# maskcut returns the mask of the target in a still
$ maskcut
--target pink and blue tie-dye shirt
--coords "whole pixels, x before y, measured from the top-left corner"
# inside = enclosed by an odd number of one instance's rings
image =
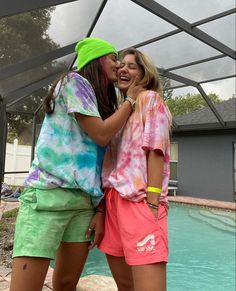
[[[136,202],[141,200],[146,197],[147,179],[147,151],[161,150],[164,156],[164,173],[162,187],[162,191],[160,201],[167,202],[168,186],[170,170],[170,137],[169,137],[171,122],[171,115],[167,106],[163,100],[156,92],[148,91],[141,95],[136,104],[136,108],[124,127],[113,139],[107,148],[103,165],[102,179],[104,188],[115,188],[123,198]]]
[[[40,189],[47,189],[59,187],[65,188],[76,189],[80,188],[92,196],[93,204],[97,205],[103,196],[101,188],[101,170],[105,149],[96,144],[79,126],[74,114],[77,112],[89,116],[100,117],[98,109],[96,97],[93,89],[89,82],[77,73],[71,72],[65,78],[60,89],[60,82],[56,88],[55,110],[52,114],[46,114],[36,146],[36,155],[31,167],[30,172],[25,182],[25,187],[32,187]]]

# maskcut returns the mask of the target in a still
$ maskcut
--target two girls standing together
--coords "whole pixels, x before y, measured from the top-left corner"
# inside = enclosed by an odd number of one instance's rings
[[[36,154],[28,177],[25,182],[25,190],[20,199],[21,203],[16,225],[13,258],[13,268],[10,291],[41,291],[51,258],[56,260],[53,278],[54,291],[75,290],[90,248],[96,245],[107,254],[108,262],[115,280],[120,291],[139,290],[166,291],[166,267],[168,252],[167,225],[167,198],[170,150],[169,133],[171,122],[171,115],[162,98],[161,84],[155,67],[143,53],[135,49],[125,51],[119,64],[117,60],[117,52],[111,44],[98,38],[87,38],[77,43],[76,47],[77,57],[77,72],[69,72],[52,87],[44,102],[46,113],[36,148]],[[123,103],[118,107],[114,83],[117,82],[124,98]]]

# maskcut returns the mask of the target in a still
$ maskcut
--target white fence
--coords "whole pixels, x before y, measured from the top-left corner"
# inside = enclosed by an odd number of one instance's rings
[[[5,172],[25,171],[29,171],[31,160],[31,146],[22,145],[18,145],[18,141],[19,140],[15,139],[13,144],[7,143],[6,146],[6,151],[5,168]],[[4,178],[4,182],[10,185],[16,185],[21,186],[23,183],[27,175],[27,173],[23,173],[19,174],[5,174]]]

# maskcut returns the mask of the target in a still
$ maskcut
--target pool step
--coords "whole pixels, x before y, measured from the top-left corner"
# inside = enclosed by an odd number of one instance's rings
[[[223,224],[228,225],[226,226],[231,226],[235,228],[235,219],[232,217],[225,214],[221,212],[215,213],[217,212],[213,212],[210,210],[200,209],[199,211],[202,216],[203,214],[203,216],[215,219]]]
[[[223,213],[221,209],[211,208],[209,208],[209,212],[210,212],[219,216],[228,218],[235,222],[236,220],[236,212],[234,211],[224,211]]]
[[[201,209],[197,210],[199,211],[189,209],[189,213],[190,217],[204,222],[219,230],[235,234],[235,220],[231,217],[229,217],[225,215],[221,215],[213,213],[207,210]]]

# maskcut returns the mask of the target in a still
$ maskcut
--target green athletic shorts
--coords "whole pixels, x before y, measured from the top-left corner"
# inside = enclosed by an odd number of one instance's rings
[[[15,229],[15,233],[13,253],[13,257],[25,256],[36,257],[42,257],[54,259],[57,250],[61,242],[81,242],[90,241],[85,236],[89,224],[95,212],[89,195],[78,189],[65,189],[59,188],[43,190],[32,188],[26,188],[20,197],[20,206]]]

